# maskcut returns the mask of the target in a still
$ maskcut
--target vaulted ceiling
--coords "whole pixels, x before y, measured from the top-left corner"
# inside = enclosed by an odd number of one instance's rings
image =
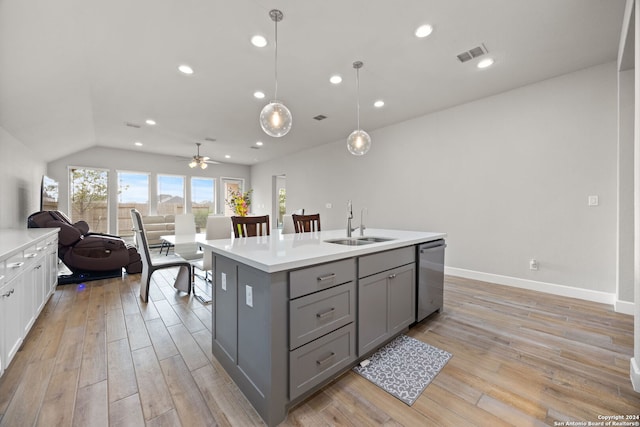
[[[356,85],[353,61],[364,61],[360,74],[361,126],[368,131],[535,82],[617,59],[625,0],[320,0],[226,0],[0,0],[0,126],[48,162],[95,145],[181,156],[195,155],[195,142],[202,142],[201,153],[217,161],[251,164],[317,145],[344,139],[356,128]],[[281,9],[285,17],[278,25],[278,97],[293,113],[293,130],[282,138],[267,137],[260,128],[257,116],[274,93],[274,24],[268,13],[273,8]],[[482,45],[489,53],[462,63],[456,55]],[[433,34],[419,39],[413,33],[420,24],[433,25]],[[267,46],[259,49],[249,42],[256,33],[267,37]],[[476,68],[479,59],[493,57],[495,64],[485,69]],[[190,65],[195,73],[186,76],[176,69],[182,64]],[[334,73],[343,76],[342,84],[334,85],[328,81]],[[255,91],[264,91],[266,98],[258,101],[253,95]],[[372,105],[378,99],[386,103],[379,109]],[[146,119],[155,119],[156,125],[145,125]]]

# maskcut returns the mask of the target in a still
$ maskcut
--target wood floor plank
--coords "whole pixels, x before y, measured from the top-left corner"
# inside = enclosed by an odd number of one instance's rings
[[[119,400],[113,401],[109,404],[109,427],[137,427],[142,426],[145,424],[138,393]]]
[[[77,397],[72,426],[82,427],[89,426],[95,427],[108,426],[109,424],[108,413],[107,380],[79,388]]]
[[[128,341],[125,337],[124,339],[108,343],[108,380],[109,402],[112,403],[116,401],[124,399],[138,392],[134,366]]]
[[[180,355],[177,355],[160,361],[160,364],[162,369],[177,412],[182,424],[188,426],[212,426],[216,425],[215,421],[186,364]]]
[[[162,360],[175,355],[180,354],[162,319],[157,318],[146,322],[148,332],[157,356],[158,360]]]
[[[146,421],[157,417],[174,408],[174,406],[160,366],[152,347],[148,346],[131,352],[138,385],[140,399],[145,419]]]
[[[39,410],[42,405],[43,399],[50,380],[54,360],[52,359],[31,362],[25,369],[25,374],[21,381],[2,418],[0,426],[30,426],[35,424],[38,413],[30,408],[36,408]]]
[[[184,325],[180,324],[168,327],[167,329],[189,369],[191,371],[197,369],[210,363],[208,359],[203,352],[200,347]]]
[[[140,313],[125,314],[125,322],[131,350],[134,351],[141,348],[151,346],[151,342],[143,319]]]
[[[37,426],[42,427],[47,427],[51,426],[64,427],[71,426],[72,424],[76,398],[76,394],[79,371],[79,370],[62,372],[52,376],[45,394],[43,403],[38,416],[37,422]]]

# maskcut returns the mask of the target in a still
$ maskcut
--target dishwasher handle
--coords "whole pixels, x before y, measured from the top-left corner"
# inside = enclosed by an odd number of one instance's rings
[[[440,239],[432,242],[428,242],[419,246],[420,250],[420,253],[427,251],[438,249],[438,250],[446,248],[447,245],[445,244],[444,240]]]

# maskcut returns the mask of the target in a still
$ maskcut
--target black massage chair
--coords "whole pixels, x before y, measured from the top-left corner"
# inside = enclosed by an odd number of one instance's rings
[[[66,215],[59,211],[40,211],[28,216],[28,228],[59,228],[58,257],[73,274],[58,276],[58,284],[72,283],[121,276],[123,267],[129,273],[140,273],[142,269],[142,263],[139,254],[134,246],[126,244],[120,237],[107,234],[89,232],[89,225],[84,221],[72,223]]]

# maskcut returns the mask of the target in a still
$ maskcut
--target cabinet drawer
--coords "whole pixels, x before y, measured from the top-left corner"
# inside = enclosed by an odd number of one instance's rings
[[[311,267],[295,271],[289,272],[290,296],[291,300],[305,295],[337,285],[355,280],[355,262],[352,258]]]
[[[359,272],[358,277],[360,278],[381,272],[404,265],[415,262],[416,252],[415,246],[406,247],[359,257]]]
[[[330,378],[355,361],[355,325],[351,323],[317,340],[290,352],[290,399],[294,399],[315,386]]]
[[[289,305],[290,321],[289,342],[290,349],[294,349],[353,321],[355,317],[355,285],[353,281],[348,283],[290,301]]]

